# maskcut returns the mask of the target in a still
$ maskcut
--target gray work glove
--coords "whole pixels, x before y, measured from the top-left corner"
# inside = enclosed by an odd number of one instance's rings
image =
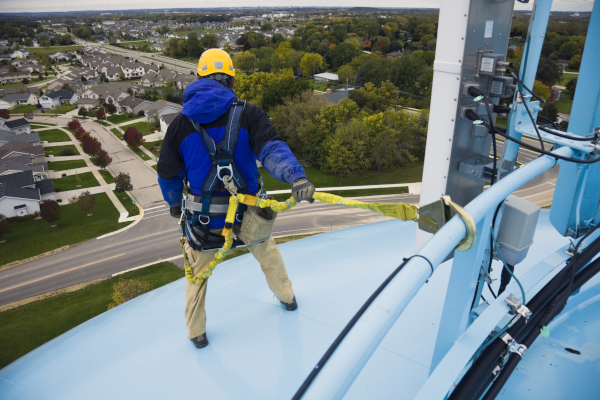
[[[310,203],[314,203],[313,195],[315,192],[315,188],[313,184],[309,180],[305,178],[300,178],[293,182],[292,189],[292,194],[294,199],[298,202],[305,200]]]
[[[170,215],[175,218],[180,218],[182,211],[181,206],[176,206],[174,207],[170,207]]]

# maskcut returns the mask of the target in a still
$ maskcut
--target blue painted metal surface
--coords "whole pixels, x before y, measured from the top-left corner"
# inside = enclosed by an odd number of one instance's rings
[[[298,312],[285,312],[273,297],[255,260],[247,255],[223,263],[211,278],[207,300],[209,347],[197,351],[189,341],[183,319],[184,281],[180,280],[130,301],[83,324],[35,350],[0,371],[0,391],[2,399],[138,399],[285,399],[291,397],[307,374],[345,324],[379,284],[401,261],[412,253],[415,223],[391,221],[324,234],[280,246],[299,300]],[[398,320],[392,327],[347,392],[344,399],[413,399],[427,378],[437,326],[451,269],[450,261],[440,266],[433,277],[423,286]],[[516,270],[520,277],[547,255],[548,249],[562,246],[568,241],[553,230],[548,221],[548,211],[543,210],[529,256]],[[378,254],[364,249],[379,249]]]
[[[558,231],[566,235],[577,236],[584,232],[592,224],[600,223],[600,204],[598,200],[600,196],[600,162],[586,167],[573,164],[561,166],[556,186],[562,189],[555,191],[551,216],[552,223]],[[592,132],[595,128],[600,126],[600,81],[599,77],[600,65],[600,1],[595,1],[588,29],[587,40],[582,59],[568,130],[579,136],[585,136]],[[586,185],[582,184],[587,174]]]
[[[552,0],[535,0],[533,7],[525,45],[519,72],[519,77],[526,86],[532,89],[537,69],[542,48],[551,8]],[[514,168],[519,148],[519,144],[508,141],[503,148],[502,156],[499,163],[499,176],[502,177]],[[521,136],[520,132],[516,131],[517,123],[514,111],[510,113],[507,125],[507,134],[516,139],[520,140]],[[516,104],[520,95],[515,91],[513,104]]]

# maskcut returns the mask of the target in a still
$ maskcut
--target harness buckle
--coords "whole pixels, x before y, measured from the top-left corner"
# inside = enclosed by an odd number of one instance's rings
[[[209,224],[210,220],[210,217],[208,216],[200,216],[198,220],[201,223],[199,224],[205,225]],[[206,222],[203,221],[203,218],[206,218]]]
[[[222,181],[225,183],[230,180],[233,179],[233,172],[232,165],[230,164],[225,166],[217,165],[217,177]],[[226,172],[223,176],[221,172],[222,170],[223,172],[224,169],[227,173]]]

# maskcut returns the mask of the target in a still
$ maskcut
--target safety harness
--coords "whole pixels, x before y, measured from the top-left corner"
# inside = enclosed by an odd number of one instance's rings
[[[234,162],[234,154],[239,135],[240,121],[246,102],[238,100],[234,102],[230,108],[225,134],[221,142],[217,144],[197,121],[188,118],[201,136],[211,158],[212,166],[202,187],[202,196],[191,195],[189,187],[186,183],[187,193],[182,202],[182,217],[180,221],[180,233],[188,237],[188,242],[194,250],[201,251],[223,247],[225,240],[223,236],[210,232],[209,225],[211,217],[226,216],[228,209],[230,195],[225,187],[226,182],[234,186],[238,193],[247,193],[247,184]],[[237,208],[236,219],[240,223],[248,206],[243,205]],[[242,244],[241,240],[235,239],[232,244],[232,248]],[[225,229],[232,229],[233,222],[225,222]],[[215,195],[215,192],[226,192],[226,194]]]

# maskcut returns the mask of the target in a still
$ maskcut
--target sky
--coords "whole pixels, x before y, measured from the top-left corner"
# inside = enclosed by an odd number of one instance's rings
[[[160,9],[167,4],[172,7],[183,8],[236,7],[242,6],[247,7],[257,6],[268,7],[305,6],[319,6],[360,7],[365,6],[364,0],[330,0],[326,2],[322,0],[299,0],[286,2],[281,0],[182,0],[171,2],[166,2],[162,0],[69,0],[0,0],[0,12],[38,12],[95,10],[106,11],[124,9]],[[441,0],[380,0],[368,5],[372,7],[397,7],[420,8],[439,8]],[[591,11],[594,0],[554,0],[552,8],[553,11]],[[520,10],[531,9],[534,0],[531,0],[529,4],[516,3],[515,9]]]

